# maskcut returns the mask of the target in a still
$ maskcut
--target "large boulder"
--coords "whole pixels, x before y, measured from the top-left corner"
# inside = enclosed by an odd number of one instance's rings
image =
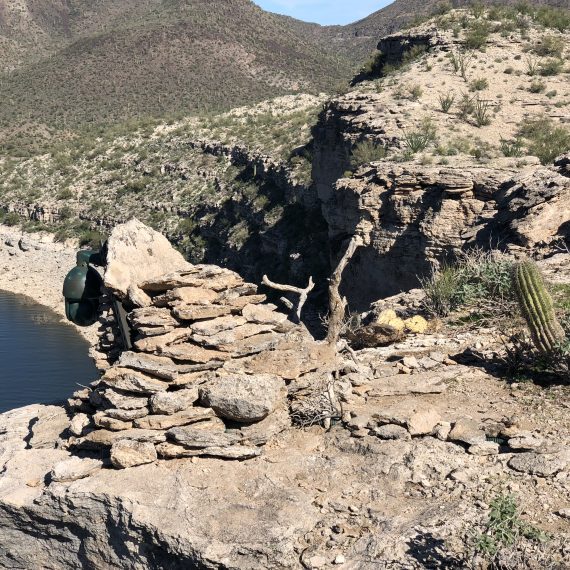
[[[200,396],[203,404],[211,407],[220,417],[238,422],[249,423],[262,420],[275,410],[280,400],[285,398],[284,384],[281,378],[266,374],[256,375],[229,375],[218,378],[208,384],[200,390]]]
[[[116,226],[113,230],[108,241],[107,266],[104,277],[105,285],[122,298],[126,296],[130,286],[137,287],[141,283],[173,271],[192,269],[192,265],[187,262],[179,252],[174,249],[165,237],[135,218],[126,223]]]

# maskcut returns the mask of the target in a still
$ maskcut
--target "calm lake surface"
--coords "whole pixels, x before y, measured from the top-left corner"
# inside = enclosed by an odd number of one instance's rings
[[[22,297],[0,291],[0,413],[14,408],[36,403],[53,403],[69,397],[81,384],[86,385],[98,377],[97,370],[88,355],[89,345],[72,327],[61,323],[55,313]]]

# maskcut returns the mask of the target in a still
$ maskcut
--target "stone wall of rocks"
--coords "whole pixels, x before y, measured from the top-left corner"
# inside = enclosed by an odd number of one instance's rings
[[[259,293],[256,285],[244,282],[238,274],[216,266],[204,265],[192,266],[181,260],[164,238],[134,220],[115,229],[110,239],[108,267],[105,276],[106,285],[129,307],[128,320],[132,329],[133,350],[119,351],[116,329],[111,331],[108,309],[102,327],[102,343],[114,361],[90,387],[77,391],[67,403],[74,414],[67,444],[72,450],[109,452],[112,465],[121,468],[152,462],[159,458],[167,459],[203,455],[235,459],[251,458],[261,454],[260,447],[290,424],[287,385],[318,369],[325,374],[332,357],[329,346],[315,342],[303,326],[294,324],[273,305],[265,303],[265,295]],[[154,256],[164,260],[166,253],[180,263],[181,269],[161,275],[151,269]],[[148,257],[146,264],[137,262],[137,255]],[[143,281],[139,278],[154,272],[153,277]],[[123,260],[133,260],[130,266]]]

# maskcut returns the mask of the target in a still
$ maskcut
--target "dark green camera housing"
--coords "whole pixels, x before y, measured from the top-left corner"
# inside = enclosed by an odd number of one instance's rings
[[[99,252],[88,250],[82,250],[77,253],[77,265],[67,275],[64,281],[63,292],[65,299],[66,318],[79,326],[90,326],[98,320],[100,312],[100,303],[103,281],[100,275],[90,264],[99,264],[101,256]]]

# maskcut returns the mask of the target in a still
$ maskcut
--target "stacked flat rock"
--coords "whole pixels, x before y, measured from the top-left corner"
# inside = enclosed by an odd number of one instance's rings
[[[260,455],[262,446],[272,437],[290,425],[287,398],[287,383],[332,363],[329,347],[314,341],[304,327],[294,324],[273,305],[267,304],[255,285],[245,282],[233,271],[210,265],[195,265],[138,283],[136,297],[146,305],[134,308],[127,315],[133,331],[134,348],[120,353],[117,360],[88,388],[78,391],[68,402],[74,414],[71,424],[69,447],[80,450],[102,450],[109,453],[112,464],[119,469],[163,459],[209,456],[231,459],[246,459]]]

